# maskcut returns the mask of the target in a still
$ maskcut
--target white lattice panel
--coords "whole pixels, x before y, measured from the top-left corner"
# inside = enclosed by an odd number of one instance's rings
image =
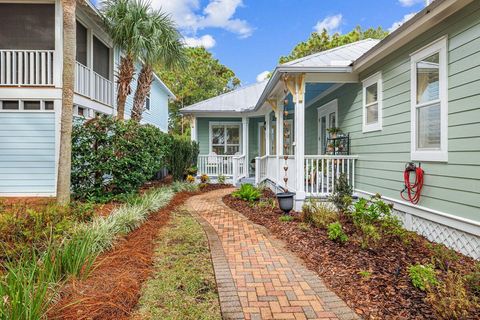
[[[431,241],[442,243],[451,248],[464,254],[472,257],[476,259],[480,259],[480,237],[434,222],[416,216],[412,216],[412,230],[424,236]]]

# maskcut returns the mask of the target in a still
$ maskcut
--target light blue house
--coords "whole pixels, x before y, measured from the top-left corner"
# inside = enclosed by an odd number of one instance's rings
[[[0,2],[0,29],[2,33],[0,37],[0,196],[55,196],[57,166],[58,162],[62,87],[62,36],[63,30],[61,0],[51,0],[34,2],[10,0]],[[96,8],[87,1],[79,1],[77,8],[77,42],[74,105],[74,116],[88,119],[98,114],[116,115],[115,81],[119,59],[119,50],[114,47],[110,38],[103,29],[103,22]],[[173,94],[156,75],[147,104],[143,122],[153,124],[166,132],[168,128],[168,100],[174,98]],[[128,97],[126,115],[128,119],[137,82],[132,85],[132,95]],[[136,67],[138,75],[141,66],[138,62]]]
[[[382,41],[368,39],[312,55],[277,66],[269,80],[184,108],[183,112],[192,117],[192,138],[199,142],[201,153],[198,160],[199,173],[228,176],[236,182],[246,178],[257,183],[266,182],[275,190],[287,189],[295,192],[297,210],[307,198],[327,198],[335,189],[335,180],[341,173],[345,173],[358,196],[365,197],[378,193],[394,205],[406,228],[479,259],[480,256],[480,1],[462,0],[436,0]],[[419,202],[402,199],[405,166],[411,162],[424,169],[424,183]],[[343,134],[333,141],[332,128],[340,128]]]

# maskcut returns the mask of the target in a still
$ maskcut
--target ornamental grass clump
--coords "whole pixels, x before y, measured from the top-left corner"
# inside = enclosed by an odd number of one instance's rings
[[[314,199],[311,199],[303,205],[302,209],[301,218],[302,222],[310,224],[319,228],[327,228],[328,225],[338,220],[338,215],[337,211],[333,209],[326,204]]]
[[[199,190],[199,186],[196,184],[188,182],[186,182],[174,181],[171,186],[173,191],[176,192],[196,192]]]

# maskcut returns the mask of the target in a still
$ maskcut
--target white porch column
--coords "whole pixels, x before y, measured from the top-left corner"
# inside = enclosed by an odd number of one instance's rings
[[[284,111],[283,100],[277,101],[276,122],[276,146],[277,160],[276,158],[277,164],[277,185],[282,186],[283,172],[282,166],[283,160],[282,162],[283,148],[283,113]]]
[[[305,171],[304,165],[305,153],[305,89],[304,76],[298,76],[295,82],[295,111],[294,115],[295,129],[295,151],[296,183],[296,209],[298,210],[305,199],[306,196],[304,187]]]
[[[191,135],[191,141],[198,141],[198,133],[197,122],[197,118],[195,117],[194,116],[190,123]]]
[[[265,155],[269,157],[270,153],[271,147],[270,149],[271,144],[270,137],[271,125],[270,116],[270,112],[266,113],[268,114],[265,114],[265,150]]]
[[[243,116],[242,119],[242,142],[243,146],[242,150],[242,154],[246,156],[246,157],[247,167],[248,165],[248,161],[249,161],[248,157],[249,151],[249,146],[248,139],[249,119],[247,116]]]

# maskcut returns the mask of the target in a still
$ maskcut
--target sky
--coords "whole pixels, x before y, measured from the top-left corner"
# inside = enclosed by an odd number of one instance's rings
[[[387,30],[393,30],[425,6],[426,0],[150,0],[153,7],[170,13],[189,46],[204,46],[222,63],[232,69],[244,85],[261,81],[268,72],[274,69],[280,56],[289,54],[296,44],[307,39],[312,32],[325,28],[331,32],[347,33],[358,25],[364,28],[380,26]]]

